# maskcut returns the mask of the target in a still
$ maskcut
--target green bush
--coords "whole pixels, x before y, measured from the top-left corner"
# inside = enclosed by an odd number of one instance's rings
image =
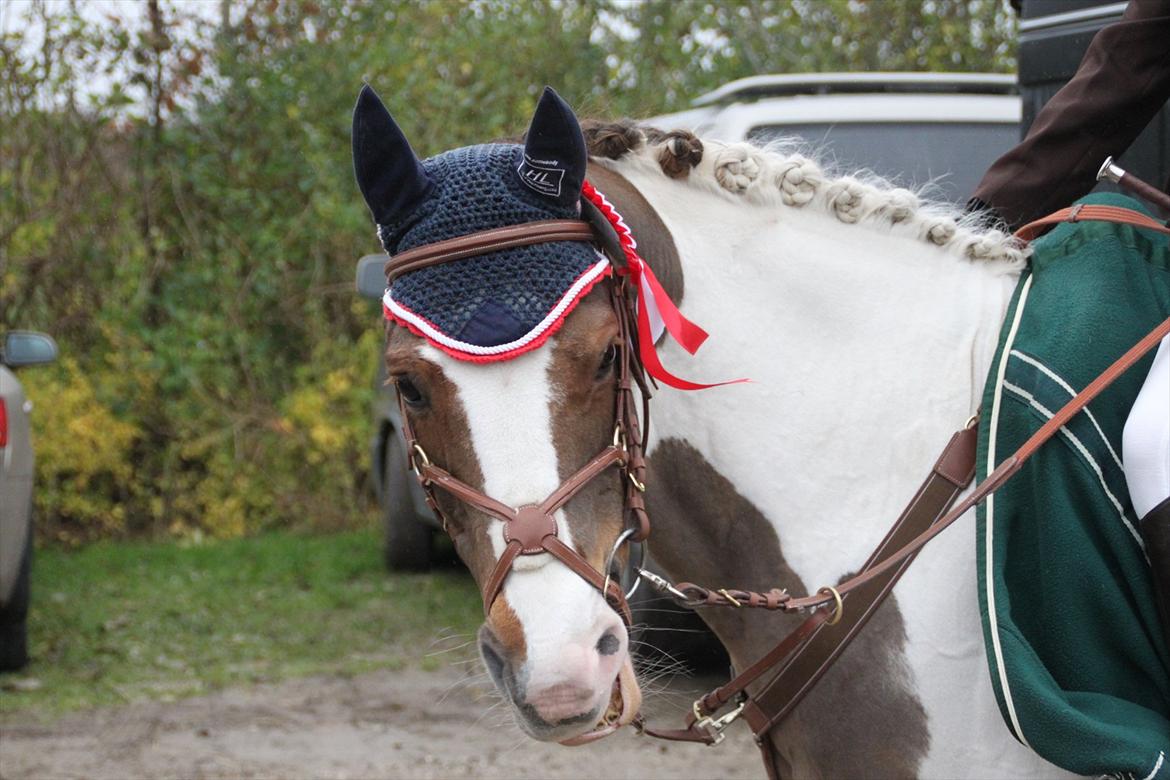
[[[420,154],[520,133],[545,83],[555,85],[584,115],[643,116],[684,107],[691,97],[733,78],[769,71],[907,69],[1010,70],[1014,21],[1003,0],[902,0],[881,4],[882,36],[867,35],[877,4],[838,0],[813,3],[583,0],[533,1],[263,0],[197,4],[148,0],[87,16],[79,4],[37,2],[0,16],[16,23],[0,29],[0,328],[38,328],[54,334],[65,356],[57,367],[22,373],[38,409],[33,418],[39,459],[37,505],[43,536],[68,543],[119,535],[237,536],[274,527],[342,528],[371,522],[368,463],[370,380],[382,333],[376,306],[356,299],[352,281],[356,257],[379,248],[352,178],[349,131],[351,105],[363,80],[379,89]],[[195,15],[211,5],[224,16]]]
[[[121,533],[126,529],[128,501],[135,493],[135,473],[131,454],[142,433],[138,427],[117,417],[109,405],[98,398],[91,380],[80,368],[76,359],[66,356],[54,368],[25,371],[21,376],[27,395],[34,400],[34,444],[37,454],[37,514],[51,522],[54,534],[59,541],[72,541]]]

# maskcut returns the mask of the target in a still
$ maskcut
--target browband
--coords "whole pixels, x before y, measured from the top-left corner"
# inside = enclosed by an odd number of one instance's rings
[[[384,269],[388,284],[401,275],[435,265],[506,249],[557,241],[569,241],[592,242],[596,237],[590,222],[578,219],[554,219],[530,222],[478,232],[417,247],[395,254],[386,262]]]

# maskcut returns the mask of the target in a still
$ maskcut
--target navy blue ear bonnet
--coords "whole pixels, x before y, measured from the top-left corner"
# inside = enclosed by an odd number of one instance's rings
[[[486,144],[452,150],[420,162],[372,90],[367,86],[360,95],[354,118],[354,158],[358,182],[377,223],[379,239],[389,254],[486,230],[542,220],[577,218],[586,162],[585,144],[572,110],[549,88],[544,92],[524,144]],[[545,342],[581,297],[611,270],[608,260],[588,243],[564,241],[518,247],[419,269],[396,278],[383,300],[386,315],[450,354],[468,360],[498,360],[516,356]]]
[[[396,279],[386,304],[396,319],[418,326],[410,315],[426,319],[435,329],[461,343],[482,347],[498,347],[519,341],[538,328],[577,280],[603,261],[588,243],[558,242],[510,249],[422,269]],[[523,161],[523,147],[503,144],[465,147],[425,160],[422,166],[436,186],[431,195],[404,224],[379,226],[379,236],[389,253],[485,230],[539,220],[578,217],[578,207],[561,205],[527,188],[517,173]]]

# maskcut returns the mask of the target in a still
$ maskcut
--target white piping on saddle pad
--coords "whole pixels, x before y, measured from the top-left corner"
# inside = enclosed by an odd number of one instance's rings
[[[1141,780],[1153,780],[1164,763],[1165,753],[1163,751],[1159,753],[1156,763],[1150,773]],[[1163,346],[1167,343],[1164,339]]]
[[[1103,491],[1117,512],[1122,522],[1144,553],[1145,546],[1141,536],[1126,516],[1124,507],[1121,502],[1109,489],[1106,483],[1103,472],[1099,464],[1079,438],[1069,430],[1067,426],[1062,426],[1060,431],[1070,442],[1086,461],[1096,476]],[[1004,388],[1021,398],[1048,420],[1054,416],[1054,412],[1037,401],[1031,393],[1009,382],[1003,382]]]
[[[1034,367],[1046,375],[1068,393],[1069,399],[1075,397],[1076,391],[1062,378],[1042,363],[1017,350],[1012,350],[1011,355]],[[1082,411],[1092,423],[1105,446],[1119,468],[1123,468],[1121,460],[1105,435],[1092,411],[1086,406]]]
[[[993,553],[994,492],[986,499],[985,522],[985,579],[989,621],[997,675],[1000,683],[1000,689],[1010,720],[1013,733],[1026,747],[1031,747],[1022,732],[1009,687],[999,634],[995,600]],[[1006,369],[1034,276],[1029,275],[1022,288],[1011,327],[997,369],[996,381],[989,427],[987,474],[991,473],[995,467],[997,428]]]
[[[1170,495],[1170,335],[1162,339],[1147,377],[1130,411],[1123,431],[1122,442],[1126,479],[1136,515],[1140,520]]]

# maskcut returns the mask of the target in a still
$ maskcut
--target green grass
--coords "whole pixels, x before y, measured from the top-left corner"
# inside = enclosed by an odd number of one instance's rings
[[[373,530],[324,536],[275,535],[186,546],[170,543],[101,543],[78,551],[38,550],[34,561],[32,606],[29,621],[31,665],[17,675],[0,675],[0,717],[49,717],[78,709],[146,699],[173,699],[231,686],[320,673],[348,674],[407,665],[436,668],[448,659],[427,654],[463,643],[483,618],[478,593],[468,574],[454,569],[419,575],[389,575],[381,564],[379,539]]]

